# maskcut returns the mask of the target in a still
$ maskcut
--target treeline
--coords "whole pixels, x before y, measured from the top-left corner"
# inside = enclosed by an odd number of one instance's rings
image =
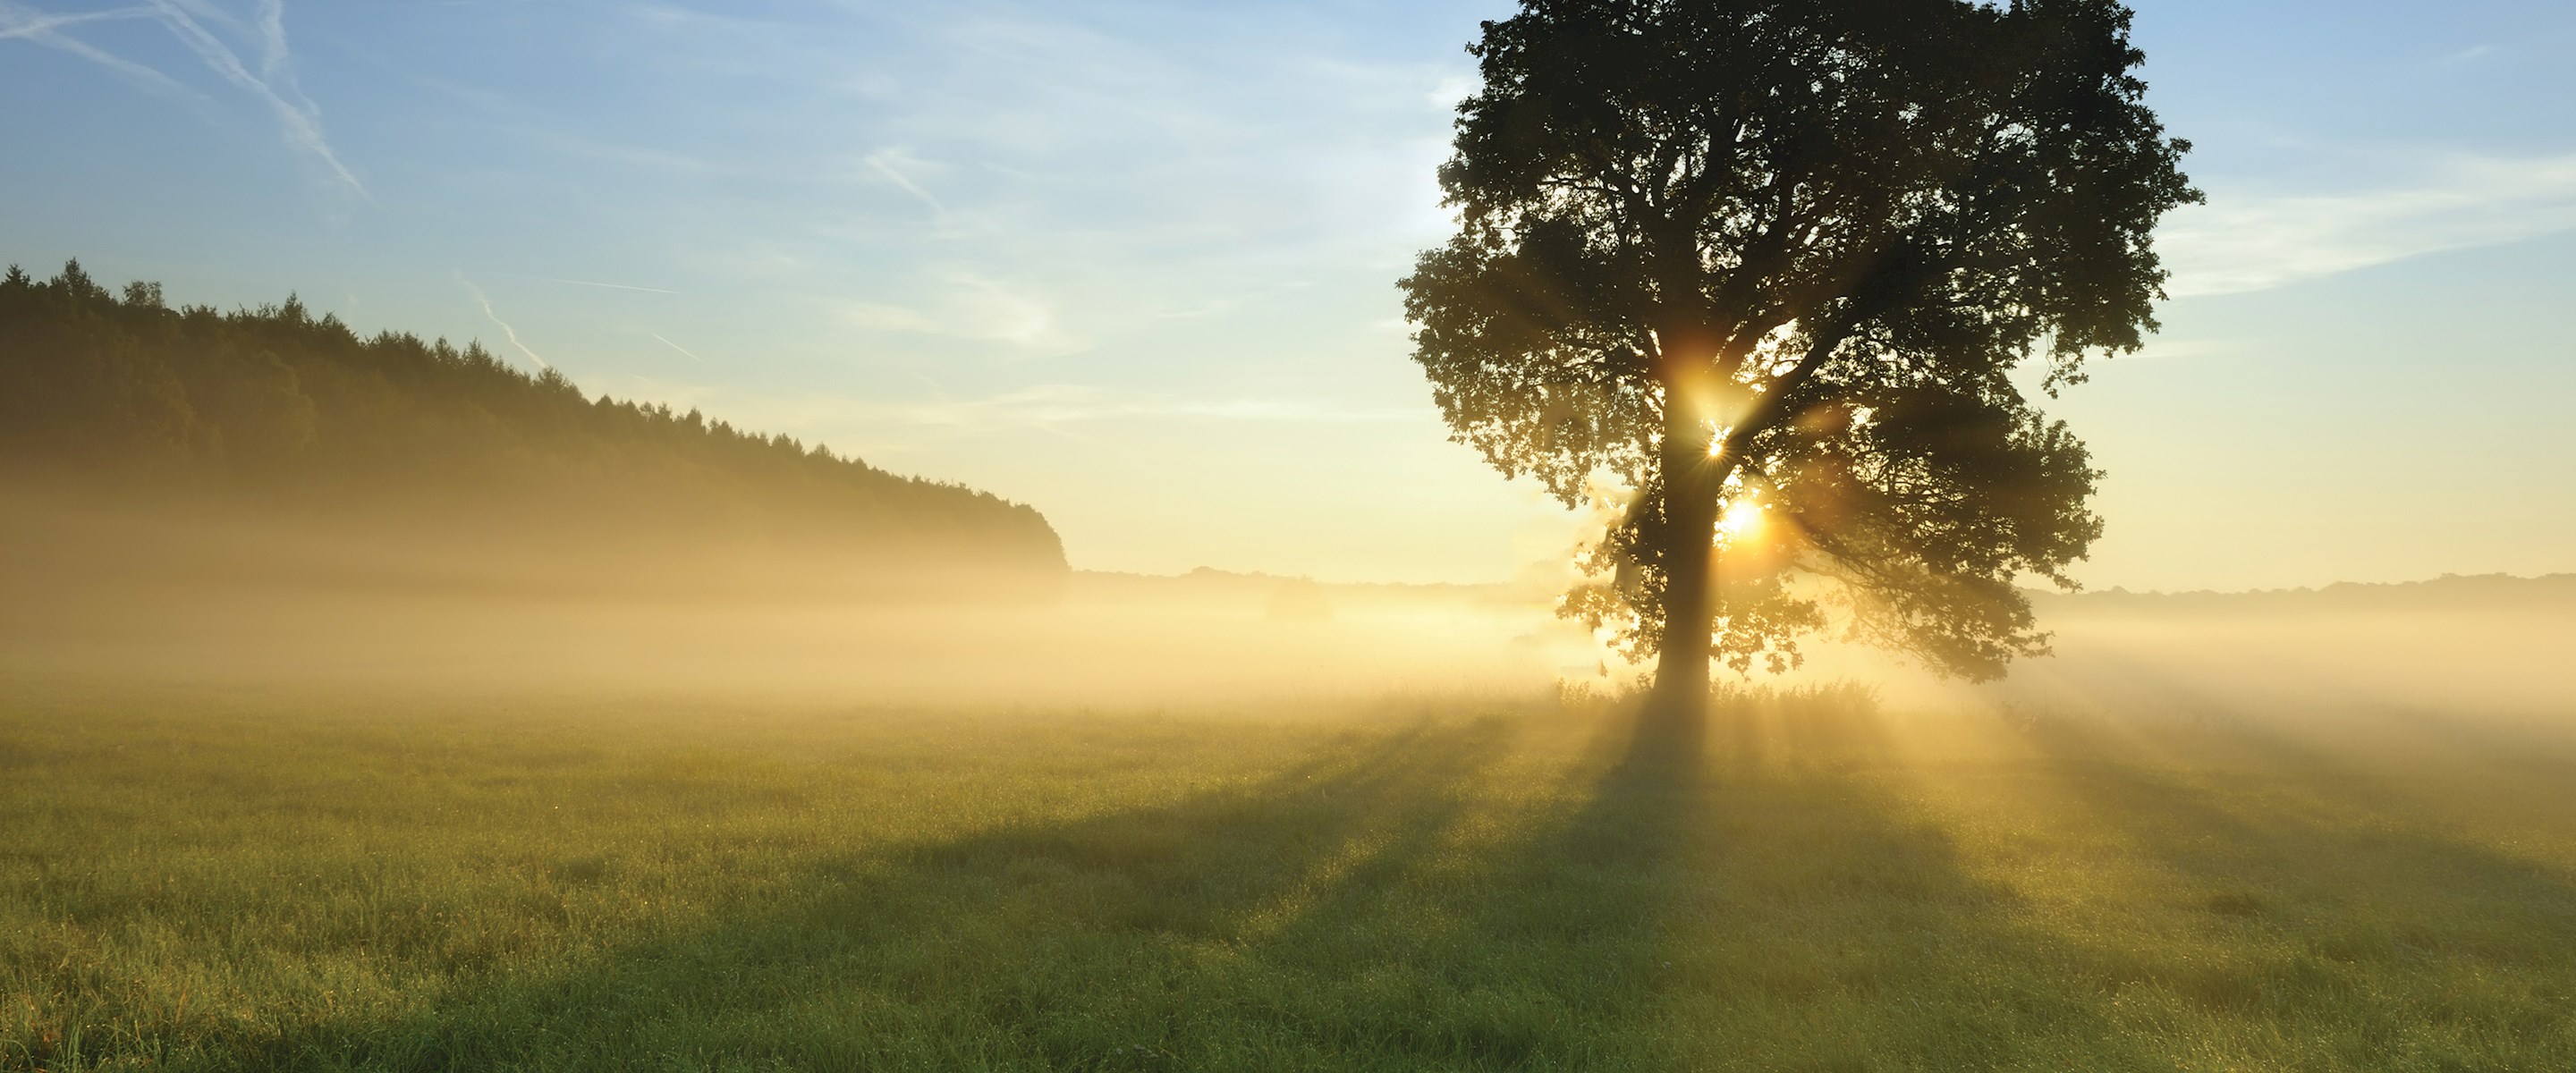
[[[73,262],[48,281],[12,267],[0,282],[0,477],[10,495],[97,509],[147,506],[199,518],[208,532],[251,520],[364,544],[376,561],[482,562],[599,585],[630,576],[737,578],[747,572],[879,585],[981,572],[1057,584],[1067,572],[1058,536],[1034,509],[960,486],[898,476],[824,449],[657,405],[588,397],[558,372],[522,373],[480,347],[390,332],[363,338],[332,315],[316,316],[295,299],[246,311],[167,305],[157,284],[104,288]]]
[[[2499,574],[2469,575],[2446,574],[2430,580],[2390,583],[2339,582],[2320,587],[2243,591],[2130,592],[2124,589],[2078,593],[2033,592],[2032,598],[2044,615],[2160,615],[2187,616],[2220,613],[2255,615],[2402,613],[2478,614],[2508,612],[2576,616],[2576,574],[2560,573],[2528,577]]]

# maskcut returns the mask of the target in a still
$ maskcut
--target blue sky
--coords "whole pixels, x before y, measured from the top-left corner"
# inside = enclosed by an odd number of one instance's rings
[[[101,277],[160,279],[174,299],[232,306],[299,294],[357,326],[479,338],[512,360],[556,365],[592,391],[666,401],[1036,504],[1057,524],[1078,567],[1172,572],[1203,564],[1344,579],[1493,580],[1561,555],[1577,522],[1447,441],[1408,351],[1394,279],[1447,229],[1430,170],[1445,153],[1449,105],[1473,83],[1462,46],[1502,3],[764,2],[0,0],[0,257],[40,269],[78,255]],[[2096,447],[2110,531],[2080,575],[2096,586],[2240,588],[2576,568],[2575,350],[2565,333],[2576,264],[2576,10],[2567,4],[2188,3],[2140,4],[2151,92],[2212,203],[2176,216],[2159,240],[2177,273],[2163,336],[2054,405]]]

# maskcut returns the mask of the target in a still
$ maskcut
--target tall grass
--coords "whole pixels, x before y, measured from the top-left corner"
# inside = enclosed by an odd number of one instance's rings
[[[163,694],[23,688],[0,703],[0,1069],[1090,1069],[2400,1070],[2576,1068],[2576,754],[2560,737],[2425,718],[2307,725],[1879,713],[1862,693],[1734,696],[1708,733],[1704,765],[1625,766],[1623,707],[1597,699],[1393,704],[1329,712],[1149,713],[793,709],[685,702],[472,701],[361,695]]]

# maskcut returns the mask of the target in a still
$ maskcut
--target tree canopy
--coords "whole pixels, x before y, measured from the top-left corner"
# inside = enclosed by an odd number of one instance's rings
[[[1509,476],[1529,475],[1569,506],[1607,500],[1621,507],[1562,611],[1619,630],[1631,652],[1659,656],[1659,689],[1705,698],[1711,654],[1739,670],[1796,663],[1799,637],[1827,625],[1832,604],[1855,636],[1910,652],[1942,672],[1981,679],[2046,646],[2015,580],[2031,574],[2063,584],[2102,526],[2087,504],[2098,477],[2081,442],[2038,410],[2013,374],[2034,359],[2046,393],[2079,380],[2087,356],[2137,350],[2165,278],[2150,238],[2160,216],[2199,197],[2178,167],[2188,143],[2168,137],[2144,100],[2128,9],[2107,0],[1525,0],[1515,17],[1482,25],[1482,89],[1459,105],[1454,154],[1438,175],[1461,229],[1402,281],[1420,363],[1455,437]]]

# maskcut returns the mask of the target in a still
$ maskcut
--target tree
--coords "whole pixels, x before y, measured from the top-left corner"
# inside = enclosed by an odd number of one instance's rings
[[[1560,612],[1618,630],[1631,654],[1657,658],[1654,708],[1694,723],[1706,702],[1713,656],[1739,671],[1795,665],[1800,637],[1827,625],[1832,604],[1856,637],[1909,652],[1941,672],[1980,680],[2047,646],[2015,581],[2031,574],[2062,584],[2101,528],[2086,504],[2098,477],[2081,442],[2034,407],[2011,374],[2038,358],[2044,392],[2081,380],[2087,356],[2137,350],[2165,280],[2149,234],[2165,211],[2200,198],[2177,166],[2189,143],[2168,137],[2144,100],[2128,10],[2112,0],[2014,0],[2007,7],[1948,0],[1525,0],[1514,18],[1482,24],[1482,90],[1459,105],[1454,154],[1438,175],[1461,229],[1402,281],[1420,363],[1453,434],[1510,477],[1528,475],[1569,506],[1607,500],[1622,506]]]

